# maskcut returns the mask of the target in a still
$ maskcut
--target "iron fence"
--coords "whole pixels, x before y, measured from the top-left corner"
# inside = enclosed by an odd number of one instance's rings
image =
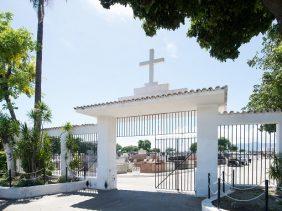
[[[175,134],[179,134],[196,133],[196,113],[195,109],[190,111],[183,111],[179,112],[165,113],[146,115],[134,116],[117,118],[117,127],[116,129],[117,133],[117,137],[147,136],[164,135]]]
[[[218,127],[219,148],[218,159],[218,175],[221,175],[223,171],[226,172],[226,182],[232,182],[232,172],[234,169],[235,184],[248,185],[260,185],[267,179],[274,183],[274,181],[269,176],[269,169],[272,163],[277,150],[276,135],[276,125],[247,124],[249,125],[222,125]]]

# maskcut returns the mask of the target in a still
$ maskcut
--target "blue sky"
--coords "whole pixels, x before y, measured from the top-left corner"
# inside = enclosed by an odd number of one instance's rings
[[[223,63],[211,58],[206,50],[200,48],[195,39],[186,39],[187,24],[175,31],[160,30],[153,38],[147,37],[141,27],[142,23],[137,19],[133,19],[131,9],[120,6],[116,6],[110,10],[103,9],[99,4],[98,0],[67,0],[53,0],[47,7],[46,12],[44,38],[43,69],[43,98],[52,110],[53,116],[52,126],[59,126],[70,120],[73,124],[91,123],[96,120],[76,113],[72,107],[99,102],[113,100],[123,96],[133,95],[133,88],[140,87],[148,81],[148,69],[138,67],[139,62],[148,59],[150,48],[155,48],[156,57],[165,57],[165,63],[155,65],[155,79],[160,83],[170,83],[171,89],[184,88],[194,89],[220,85],[228,85],[229,89],[228,102],[228,110],[239,110],[246,104],[255,84],[259,83],[262,72],[248,67],[247,62],[261,47],[261,36],[255,37],[247,44],[240,48],[240,57],[236,60]],[[0,10],[14,13],[14,27],[24,27],[31,31],[35,38],[37,25],[36,14],[29,0],[0,0]],[[18,107],[17,116],[23,121],[27,120],[26,114],[32,108],[33,98],[20,97],[16,102]]]

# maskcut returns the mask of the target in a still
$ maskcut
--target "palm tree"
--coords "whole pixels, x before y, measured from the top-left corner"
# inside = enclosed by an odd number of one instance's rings
[[[36,67],[35,86],[35,100],[34,102],[35,108],[37,104],[41,102],[41,88],[42,68],[42,59],[43,41],[43,37],[44,17],[44,11],[45,3],[49,2],[47,0],[30,0],[33,5],[34,8],[36,8],[37,12],[38,25],[37,26],[37,41],[36,60]],[[35,120],[34,124],[35,130],[39,131],[41,127],[40,118],[39,118]]]

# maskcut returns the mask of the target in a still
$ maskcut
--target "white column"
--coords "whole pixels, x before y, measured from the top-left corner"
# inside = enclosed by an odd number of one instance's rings
[[[211,175],[211,183],[215,182],[217,179],[217,171],[218,143],[217,124],[218,106],[214,105],[204,105],[206,106],[201,106],[197,108],[197,157],[196,180],[196,195],[200,197],[201,196],[207,196],[208,192],[208,173],[212,174]]]
[[[61,135],[60,144],[61,149],[60,160],[61,176],[65,176],[66,174],[66,169],[67,163],[66,159],[68,156],[66,145],[66,133],[64,133]]]
[[[116,189],[117,178],[116,161],[116,119],[112,117],[99,116],[101,117],[97,117],[98,137],[98,155],[97,178],[97,182],[96,184],[98,189]]]

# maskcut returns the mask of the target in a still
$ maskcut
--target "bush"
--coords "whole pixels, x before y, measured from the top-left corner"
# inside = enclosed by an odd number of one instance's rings
[[[19,180],[14,186],[19,187],[24,187],[33,186],[40,185],[44,185],[44,183],[43,179],[28,180],[23,178]]]
[[[80,180],[77,178],[72,178],[68,177],[66,181],[66,177],[64,176],[60,176],[58,179],[58,183],[64,183],[78,181]]]
[[[8,187],[9,186],[9,182],[7,178],[1,178],[0,181],[0,186],[4,187]]]
[[[4,151],[0,151],[0,174],[2,172],[6,172],[7,170],[6,155]]]

